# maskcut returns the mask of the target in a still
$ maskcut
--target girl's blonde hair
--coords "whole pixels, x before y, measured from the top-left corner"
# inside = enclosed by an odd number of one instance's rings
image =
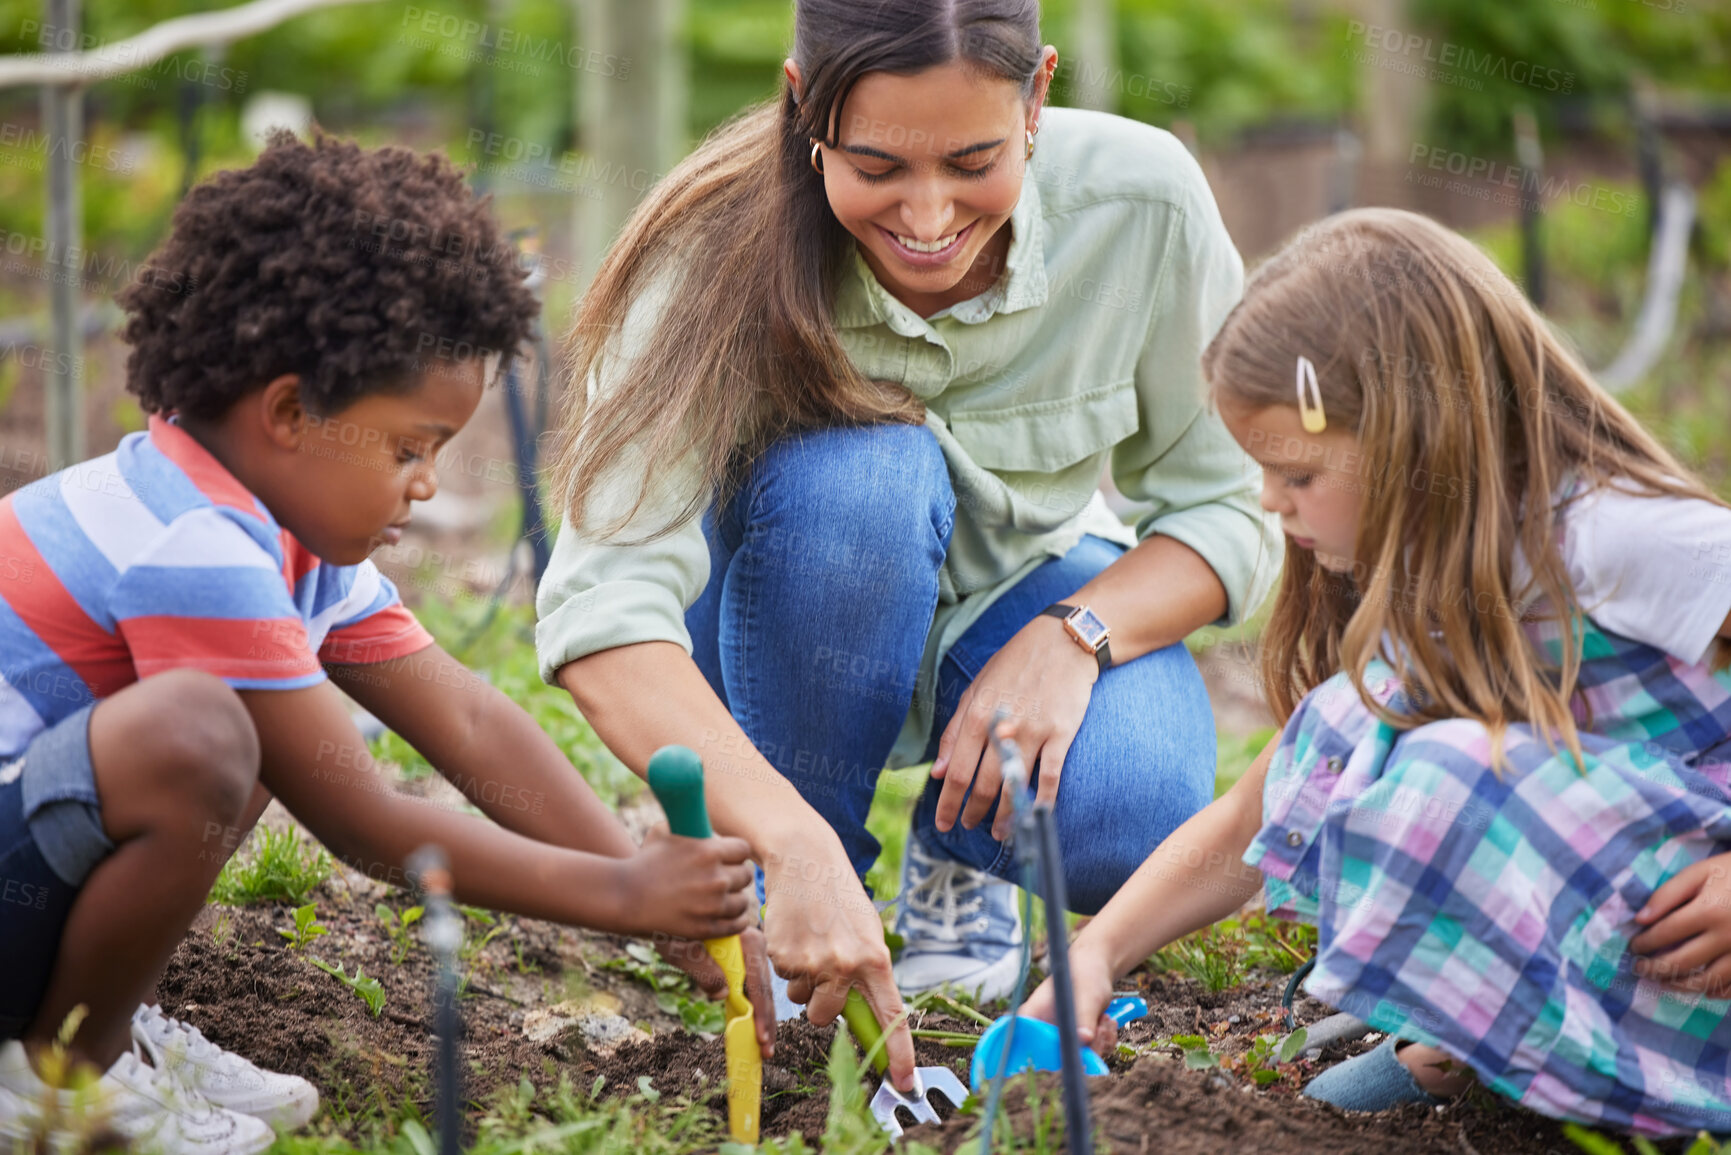
[[[1327,428],[1356,431],[1361,449],[1355,460],[1333,463],[1362,494],[1352,575],[1330,574],[1309,550],[1289,548],[1271,620],[1261,642],[1261,678],[1267,701],[1283,724],[1308,690],[1343,669],[1368,708],[1398,728],[1458,716],[1485,724],[1498,756],[1507,725],[1527,721],[1580,755],[1573,701],[1580,665],[1578,603],[1559,551],[1559,489],[1571,475],[1590,487],[1623,478],[1638,492],[1699,498],[1723,504],[1608,395],[1488,256],[1464,238],[1420,214],[1378,207],[1340,213],[1305,229],[1252,275],[1243,298],[1205,351],[1202,365],[1217,402],[1252,412],[1271,405],[1296,406],[1297,357],[1313,361]],[[1399,716],[1373,701],[1363,682],[1367,663],[1380,653],[1402,678],[1415,709]],[[1522,630],[1523,605],[1565,626],[1560,666],[1536,650]],[[1525,589],[1511,589],[1517,543],[1533,577]]]

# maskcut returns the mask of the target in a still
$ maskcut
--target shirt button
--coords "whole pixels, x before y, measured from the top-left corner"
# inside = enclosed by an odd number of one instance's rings
[[[1326,765],[1329,772],[1334,773],[1340,772],[1342,765],[1341,759],[1337,756],[1330,756],[1327,760]]]
[[[1289,846],[1296,848],[1302,845],[1304,841],[1302,834],[1297,831],[1290,831],[1287,835],[1286,840]]]

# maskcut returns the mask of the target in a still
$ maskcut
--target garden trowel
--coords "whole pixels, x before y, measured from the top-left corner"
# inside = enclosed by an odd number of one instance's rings
[[[916,1067],[914,1089],[906,1095],[896,1089],[887,1076],[888,1055],[878,1044],[882,1033],[875,1016],[857,988],[849,991],[843,1009],[843,1017],[857,1042],[871,1055],[873,1065],[883,1081],[870,1103],[873,1116],[894,1139],[902,1135],[902,1126],[897,1114],[898,1109],[906,1110],[916,1122],[937,1124],[941,1120],[925,1096],[933,1091],[941,1095],[955,1107],[960,1108],[968,1096],[967,1090],[952,1070],[942,1066]]]
[[[762,1060],[755,1030],[753,1009],[744,991],[745,967],[740,937],[736,935],[705,941],[705,947],[724,972],[727,982],[725,1029],[725,1046],[730,1136],[736,1141],[755,1145],[759,1136],[762,1079]],[[684,837],[707,838],[712,836],[704,795],[704,777],[700,759],[693,750],[673,744],[659,749],[648,762],[648,782],[667,816],[671,833]]]

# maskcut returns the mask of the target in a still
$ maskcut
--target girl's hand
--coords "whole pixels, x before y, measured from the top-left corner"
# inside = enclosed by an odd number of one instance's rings
[[[1117,1025],[1103,1013],[1113,996],[1113,977],[1105,960],[1079,941],[1072,945],[1070,957],[1072,987],[1077,1011],[1078,1034],[1081,1040],[1104,1056],[1116,1045]],[[1017,1013],[1057,1024],[1057,1005],[1053,981],[1049,976],[1019,1009]]]
[[[1100,671],[1096,659],[1070,638],[1057,618],[1039,617],[1020,630],[986,664],[959,700],[955,713],[941,738],[931,777],[944,780],[935,817],[939,831],[951,830],[959,814],[964,828],[973,829],[983,819],[995,801],[1000,802],[991,833],[1000,842],[1010,834],[1012,810],[997,754],[987,741],[988,724],[1001,706],[1011,715],[1023,758],[1030,770],[1039,759],[1038,801],[1049,804],[1055,799],[1065,757],[1078,731]],[[971,784],[974,790],[963,809],[963,798]]]
[[[1647,928],[1630,942],[1632,952],[1649,957],[1635,962],[1634,971],[1639,977],[1652,978],[1675,990],[1721,995],[1731,989],[1731,870],[1726,869],[1731,860],[1719,855],[1690,865],[1659,887],[1634,919]]]

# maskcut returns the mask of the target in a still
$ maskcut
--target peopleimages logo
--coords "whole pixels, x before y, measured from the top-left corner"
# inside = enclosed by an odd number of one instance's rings
[[[1348,22],[1348,38],[1362,50],[1363,63],[1414,71],[1443,83],[1457,84],[1470,80],[1468,87],[1481,88],[1483,79],[1498,79],[1544,91],[1565,94],[1574,91],[1574,73],[1533,63],[1400,29],[1352,20]],[[1402,61],[1380,61],[1377,52],[1406,59]],[[1353,45],[1348,45],[1347,54],[1352,55]]]
[[[1642,205],[1639,196],[1589,182],[1573,181],[1561,175],[1546,175],[1533,169],[1415,142],[1410,151],[1407,183],[1438,188],[1468,196],[1542,210],[1547,203],[1562,200],[1615,215],[1635,215]],[[1463,178],[1457,181],[1446,180],[1442,174]]]

